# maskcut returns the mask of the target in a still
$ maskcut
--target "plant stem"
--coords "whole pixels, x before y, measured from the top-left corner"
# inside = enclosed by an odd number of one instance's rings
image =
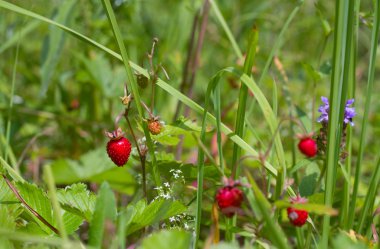
[[[325,205],[331,207],[333,203],[334,191],[336,179],[336,174],[339,157],[339,152],[340,146],[336,146],[341,142],[341,135],[343,128],[343,118],[345,110],[345,105],[347,94],[347,89],[348,83],[344,79],[349,69],[349,65],[351,48],[350,44],[352,37],[351,38],[353,20],[350,19],[350,14],[353,10],[353,2],[338,0],[336,3],[336,16],[334,40],[333,59],[333,67],[331,79],[330,96],[330,107],[328,127],[328,139],[326,160],[325,163],[327,168],[326,175]],[[330,215],[325,215],[323,220],[322,243],[322,248],[328,248],[328,242],[330,231]]]
[[[376,57],[379,37],[380,19],[380,5],[378,0],[374,2],[376,2],[374,19],[372,32],[371,43],[370,57],[368,71],[368,77],[366,93],[366,99],[362,122],[361,127],[362,127],[360,137],[359,151],[357,157],[356,165],[355,178],[350,209],[350,216],[348,224],[348,228],[352,228],[354,222],[355,216],[356,203],[358,192],[362,162],[365,146],[367,129],[368,125],[368,120],[371,102],[371,98],[373,91],[374,77],[375,71]]]
[[[60,234],[59,230],[52,225],[36,211],[26,203],[26,202],[19,193],[17,189],[16,188],[7,177],[3,174],[2,175],[8,186],[15,195],[18,200],[29,210],[32,214],[44,224],[55,233],[58,235],[60,235]]]
[[[59,233],[64,240],[68,240],[67,232],[66,231],[61,213],[61,209],[57,196],[56,192],[56,188],[54,179],[50,165],[46,165],[44,168],[45,180],[47,184],[49,191],[48,193],[51,201],[55,217],[56,218],[59,230]]]
[[[141,104],[141,100],[136,80],[133,74],[132,68],[129,63],[129,57],[121,35],[120,29],[117,22],[113,9],[109,0],[102,0],[103,5],[110,23],[116,40],[121,53],[122,60],[127,74],[128,81],[130,84],[133,97],[134,97],[137,109],[140,119],[144,120],[144,115],[143,108]],[[142,126],[146,139],[149,152],[152,162],[152,174],[156,185],[161,187],[161,181],[157,165],[155,154],[154,145],[151,138],[146,122],[142,122]]]
[[[138,152],[142,168],[142,172],[143,182],[142,181],[143,189],[143,193],[145,198],[147,199],[147,195],[146,176],[146,171],[145,167],[146,157],[145,155],[142,155],[138,142],[132,127],[130,121],[128,117],[128,114],[129,106],[128,106],[125,111],[125,115],[124,116],[126,120],[130,131],[134,140],[135,145]]]

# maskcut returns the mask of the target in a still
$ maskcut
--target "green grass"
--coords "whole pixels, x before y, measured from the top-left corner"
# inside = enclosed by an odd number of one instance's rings
[[[234,2],[210,0],[210,11],[207,23],[199,15],[208,11],[207,1],[79,1],[29,2],[0,0],[0,53],[3,59],[0,65],[0,119],[0,170],[4,177],[0,181],[0,248],[125,248],[131,246],[138,248],[233,248],[378,248],[371,228],[380,229],[376,212],[380,200],[377,196],[380,178],[379,141],[379,93],[377,56],[380,22],[380,1],[319,1],[315,4],[307,1],[245,1]],[[131,156],[124,167],[116,167],[107,155],[104,131],[112,130],[119,125],[133,145]],[[228,180],[243,193],[242,205],[236,208],[238,215],[228,218],[218,204],[216,194]],[[298,136],[309,132],[326,137],[326,151],[313,158],[307,158],[297,150]],[[294,208],[308,210],[309,220],[302,228],[294,227],[287,216],[287,208],[293,205],[288,199],[298,194],[308,198],[308,204],[295,204]],[[329,96],[330,106],[327,135],[316,120],[320,96]],[[343,122],[346,100],[355,98],[355,126],[344,128]],[[150,133],[147,120],[151,112],[159,117],[164,129],[157,135]],[[125,94],[124,85],[133,98],[130,105],[124,107],[119,98]],[[158,37],[153,58],[149,58],[153,37]],[[129,113],[126,120],[121,118],[125,110]],[[203,49],[191,49],[201,45]]]

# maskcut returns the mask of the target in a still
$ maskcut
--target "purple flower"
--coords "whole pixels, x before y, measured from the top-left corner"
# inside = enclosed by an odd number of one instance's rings
[[[354,103],[354,99],[348,99],[345,106],[344,121],[344,123],[347,124],[349,123],[352,126],[354,126],[354,124],[352,120],[355,115],[356,117],[356,113],[354,107],[349,107]],[[321,114],[317,121],[320,122],[328,122],[329,108],[329,102],[328,98],[322,96],[321,99],[323,103],[319,108],[318,110]]]

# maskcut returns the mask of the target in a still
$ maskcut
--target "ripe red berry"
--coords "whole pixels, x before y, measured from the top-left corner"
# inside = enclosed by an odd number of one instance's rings
[[[294,226],[299,226],[299,227],[303,226],[306,222],[308,217],[308,212],[304,210],[297,209],[289,207],[288,209],[287,207],[287,212],[289,220]]]
[[[239,209],[241,206],[243,199],[243,192],[239,189],[237,187],[231,186],[226,186],[220,189],[219,189],[216,195],[216,200],[221,211],[224,214],[228,217],[232,217]]]
[[[306,210],[298,209],[292,207],[288,207],[287,210],[288,217],[290,222],[295,226],[299,226],[299,227],[303,226],[306,222],[308,217],[308,213]],[[295,197],[290,198],[290,200],[292,204],[298,204],[307,203],[307,199],[305,198],[303,198],[299,195],[298,195]]]
[[[316,142],[312,138],[308,137],[301,139],[298,145],[299,150],[305,155],[308,157],[314,157],[317,153],[317,146]]]
[[[148,121],[148,128],[151,134],[156,135],[160,134],[161,132],[162,126],[159,120],[155,119],[152,119]]]
[[[128,160],[131,152],[131,144],[127,138],[123,137],[123,135],[120,128],[116,131],[111,133],[107,133],[107,136],[110,137],[110,141],[107,144],[107,153],[108,155],[115,164],[120,167],[127,163]]]

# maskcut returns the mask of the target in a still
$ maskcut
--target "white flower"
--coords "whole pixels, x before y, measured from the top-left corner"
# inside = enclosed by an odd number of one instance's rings
[[[170,184],[167,182],[166,183],[165,181],[164,186],[168,188],[170,187]]]
[[[170,217],[169,220],[171,222],[175,222],[176,221],[175,217]]]
[[[180,177],[179,176],[177,173],[173,173],[173,177],[176,179]]]
[[[184,224],[184,228],[187,230],[190,228],[188,224],[185,222]]]

